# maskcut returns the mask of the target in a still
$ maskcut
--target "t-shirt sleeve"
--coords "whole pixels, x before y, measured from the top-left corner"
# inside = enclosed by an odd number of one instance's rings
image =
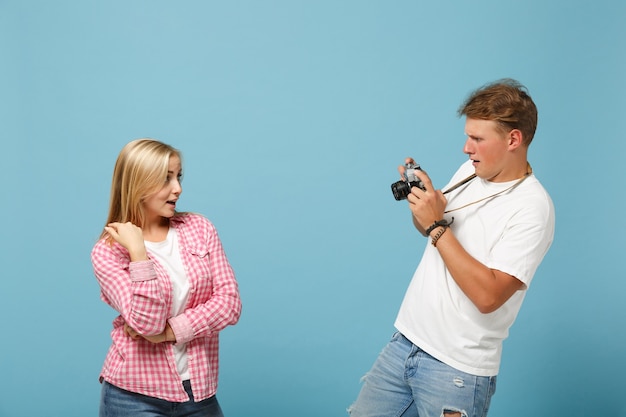
[[[554,211],[550,200],[528,201],[511,217],[504,230],[501,237],[492,250],[486,263],[490,268],[499,270],[515,277],[524,283],[528,287],[536,270],[547,252],[553,240],[554,230]]]

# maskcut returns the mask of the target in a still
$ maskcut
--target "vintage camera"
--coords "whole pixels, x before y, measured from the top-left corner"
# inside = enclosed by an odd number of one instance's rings
[[[415,174],[415,170],[421,170],[419,164],[405,164],[406,169],[405,174],[405,180],[398,181],[390,185],[395,199],[399,201],[407,198],[411,191],[411,187],[417,187],[425,191],[425,187],[423,183]]]

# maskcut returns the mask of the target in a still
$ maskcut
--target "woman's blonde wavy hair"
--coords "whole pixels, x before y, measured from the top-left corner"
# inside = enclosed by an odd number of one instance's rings
[[[143,227],[145,220],[143,201],[149,196],[161,189],[165,183],[168,174],[169,160],[172,155],[179,157],[182,161],[181,153],[171,146],[156,140],[147,138],[142,138],[130,142],[120,151],[114,169],[112,180],[108,218],[106,224],[117,222],[123,223],[130,222],[139,227]],[[101,238],[107,236],[107,232],[103,232]]]

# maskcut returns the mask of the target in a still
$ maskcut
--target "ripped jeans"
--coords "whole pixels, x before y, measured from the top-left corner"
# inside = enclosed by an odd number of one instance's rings
[[[396,332],[389,343],[380,354],[369,373],[365,377],[361,391],[356,401],[348,410],[351,417],[439,417],[443,416],[486,417],[492,395],[495,393],[496,377],[484,377],[468,374],[455,369],[437,360],[413,344],[400,333]]]

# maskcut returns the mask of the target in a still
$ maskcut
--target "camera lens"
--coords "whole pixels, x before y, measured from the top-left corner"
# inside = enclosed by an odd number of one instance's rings
[[[410,186],[407,182],[403,181],[399,181],[392,184],[391,187],[395,200],[399,201],[407,198],[408,195],[410,191]]]

